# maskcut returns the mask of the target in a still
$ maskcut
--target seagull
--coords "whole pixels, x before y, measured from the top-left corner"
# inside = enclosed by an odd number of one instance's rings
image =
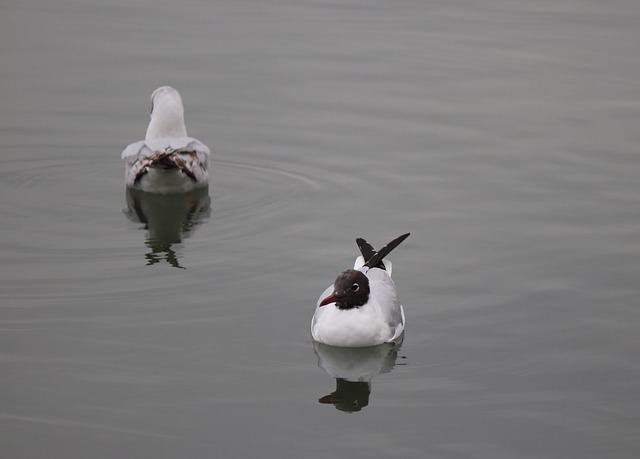
[[[353,269],[349,269],[339,274],[333,285],[329,286],[317,301],[315,312],[311,322],[311,335],[315,341],[329,345],[343,347],[365,347],[394,342],[400,339],[405,325],[405,314],[397,295],[395,284],[391,278],[392,263],[384,258],[411,234],[406,233],[390,242],[377,252],[365,239],[359,238],[355,240],[362,254],[356,260]]]
[[[128,145],[121,155],[126,163],[125,180],[128,187],[157,194],[183,193],[198,188],[207,186],[210,149],[198,140],[187,135],[184,119],[184,110],[181,97],[177,90],[169,86],[163,86],[156,89],[151,96],[151,119],[144,140]]]

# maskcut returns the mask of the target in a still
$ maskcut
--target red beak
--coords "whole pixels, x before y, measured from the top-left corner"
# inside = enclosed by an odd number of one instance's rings
[[[338,299],[335,294],[335,292],[325,298],[320,302],[319,307],[324,306],[328,304],[336,302]]]

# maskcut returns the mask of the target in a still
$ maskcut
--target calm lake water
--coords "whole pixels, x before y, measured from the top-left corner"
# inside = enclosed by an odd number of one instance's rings
[[[636,0],[322,1],[307,0],[237,1],[8,0],[0,5],[1,92],[0,131],[0,341],[0,417],[3,458],[356,458],[638,458],[640,452],[640,4]],[[317,297],[357,255],[356,236],[378,247],[406,231],[413,234],[392,255],[396,283],[407,314],[407,329],[402,346],[340,351],[311,343],[308,328]],[[211,187],[203,193],[162,198],[125,191],[121,149],[145,136],[152,90],[168,83],[183,93],[188,131],[213,149]]]

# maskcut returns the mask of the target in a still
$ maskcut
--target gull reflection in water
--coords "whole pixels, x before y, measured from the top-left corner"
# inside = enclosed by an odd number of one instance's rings
[[[184,239],[190,236],[192,231],[210,215],[210,200],[208,188],[204,187],[188,193],[168,195],[152,194],[129,188],[126,189],[126,196],[127,208],[123,210],[128,219],[134,222],[143,223],[147,233],[145,245],[151,250],[145,256],[148,265],[154,265],[164,260],[172,266],[184,269],[180,264],[178,256],[173,247]]]
[[[376,346],[361,348],[344,348],[326,345],[318,342],[313,342],[315,352],[318,359],[318,366],[336,379],[336,390],[330,394],[320,398],[319,402],[323,404],[333,404],[337,410],[348,412],[356,412],[361,410],[369,404],[369,398],[371,391],[371,381],[376,374],[390,372],[395,366],[404,336],[402,335],[397,343],[387,343]]]

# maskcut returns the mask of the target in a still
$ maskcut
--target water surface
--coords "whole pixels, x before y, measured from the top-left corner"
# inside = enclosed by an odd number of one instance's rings
[[[640,453],[640,334],[640,207],[640,130],[640,58],[640,8],[636,1],[376,1],[158,2],[11,0],[0,6],[2,65],[0,127],[1,401],[2,449],[10,458],[223,457],[636,458]],[[317,297],[357,255],[356,236],[379,246],[407,231],[413,234],[393,253],[394,277],[409,320],[402,348],[373,350],[364,356],[314,348],[307,329]],[[184,96],[188,133],[211,146],[213,174],[208,192],[163,199],[125,191],[120,151],[145,135],[152,91],[164,83],[175,86]]]

